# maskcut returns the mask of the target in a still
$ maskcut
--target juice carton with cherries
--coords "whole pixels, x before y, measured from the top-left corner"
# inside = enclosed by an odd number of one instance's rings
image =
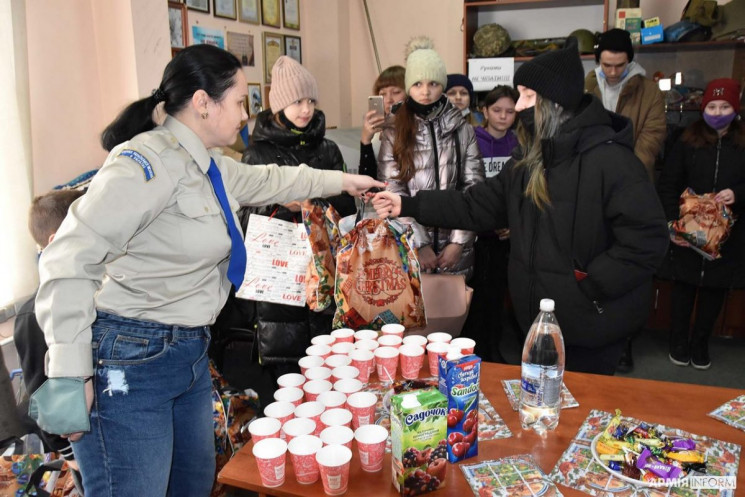
[[[439,361],[439,390],[448,399],[447,430],[447,454],[449,462],[456,462],[478,455],[478,421],[479,399],[479,384],[481,360],[477,355],[468,355],[457,359],[449,361],[441,357]]]
[[[392,480],[394,485],[402,496],[409,497],[436,490],[445,487],[447,460],[446,438],[447,434],[447,399],[435,387],[395,394],[391,399]]]

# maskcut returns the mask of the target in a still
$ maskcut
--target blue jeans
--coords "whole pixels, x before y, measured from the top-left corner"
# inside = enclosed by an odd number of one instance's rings
[[[91,411],[91,430],[73,445],[75,456],[80,465],[86,495],[92,497],[193,496],[204,497],[209,495],[213,482],[215,470],[215,452],[211,397],[211,384],[206,353],[210,336],[208,327],[187,328],[125,318],[99,311],[97,319],[92,328],[95,400]]]

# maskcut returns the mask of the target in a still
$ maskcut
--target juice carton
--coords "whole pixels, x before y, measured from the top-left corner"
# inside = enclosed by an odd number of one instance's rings
[[[468,355],[457,359],[449,361],[441,357],[439,361],[439,391],[448,398],[447,433],[447,454],[449,462],[456,462],[478,455],[478,422],[479,400],[479,384],[481,360],[477,355]]]
[[[435,387],[401,393],[391,397],[392,480],[394,485],[402,496],[409,497],[444,488],[447,466],[447,451],[446,446],[447,426],[446,422],[447,410],[447,399]]]

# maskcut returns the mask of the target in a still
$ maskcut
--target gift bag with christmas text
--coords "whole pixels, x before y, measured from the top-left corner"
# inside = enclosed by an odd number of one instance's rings
[[[401,323],[407,328],[417,328],[427,325],[422,295],[419,263],[410,242],[413,232],[410,227],[404,228],[396,222],[382,219],[364,219],[342,238],[342,247],[337,254],[335,296],[337,308],[333,323],[334,328],[348,327],[354,329],[369,328],[378,330],[386,323]]]

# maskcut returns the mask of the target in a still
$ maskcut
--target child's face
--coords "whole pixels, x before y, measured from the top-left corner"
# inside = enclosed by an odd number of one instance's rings
[[[488,126],[499,132],[505,132],[513,125],[516,116],[514,100],[508,97],[502,97],[485,109],[485,118],[488,122]]]

